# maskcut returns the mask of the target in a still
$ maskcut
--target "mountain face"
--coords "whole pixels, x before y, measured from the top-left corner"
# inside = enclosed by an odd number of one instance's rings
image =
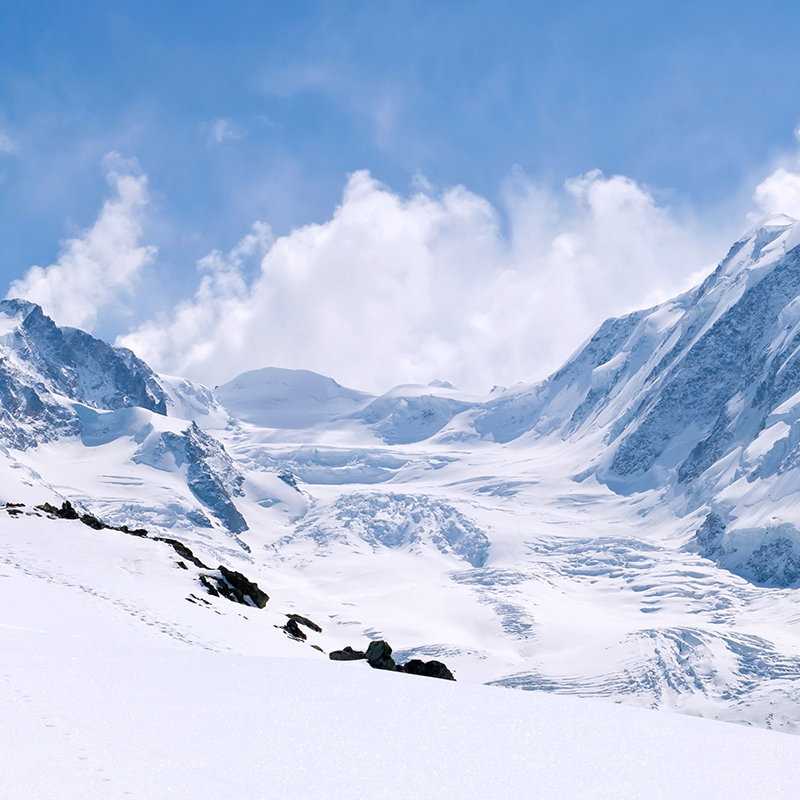
[[[68,401],[72,401],[92,407],[113,410],[128,407],[141,407],[165,416],[167,397],[151,369],[127,349],[113,347],[77,329],[59,328],[42,311],[40,307],[22,300],[0,301],[0,430],[6,444],[21,450],[63,435],[75,435],[81,431],[80,419]]]
[[[540,418],[561,413],[563,432],[576,436],[593,427],[607,429],[606,452],[598,469],[599,476],[622,490],[671,481],[687,485],[736,448],[746,448],[764,431],[773,412],[800,390],[800,260],[794,221],[775,217],[735,244],[718,268],[698,289],[653,309],[606,322],[581,352],[551,379],[546,389],[553,395],[540,411]]]
[[[707,505],[709,516],[693,541],[699,552],[749,580],[772,586],[794,586],[800,577],[800,519],[789,496],[800,497],[800,482],[795,469],[800,463],[800,231],[793,219],[773,216],[736,243],[715,271],[695,290],[649,310],[607,321],[564,367],[542,384],[500,399],[477,413],[473,428],[485,435],[514,419],[513,435],[553,434],[573,441],[602,434],[602,439],[579,478],[592,474],[617,492],[628,494],[654,488],[669,489],[676,509],[686,512]]]
[[[120,530],[141,528],[200,553],[203,562],[265,577],[271,595],[303,597],[298,613],[323,621],[331,649],[389,639],[399,659],[443,659],[464,680],[596,697],[800,732],[800,635],[796,627],[800,563],[800,223],[774,216],[748,231],[701,286],[661,305],[605,322],[560,370],[540,383],[495,390],[486,397],[469,396],[438,380],[429,386],[400,386],[377,398],[311,372],[267,368],[246,373],[214,391],[182,379],[158,375],[131,353],[72,329],[59,329],[38,307],[20,300],[0,302],[0,501],[60,505],[65,500]],[[195,635],[179,620],[164,624],[177,639]],[[121,560],[126,573],[138,559],[132,551]],[[129,597],[113,606],[139,613]],[[51,574],[30,562],[25,575]]]

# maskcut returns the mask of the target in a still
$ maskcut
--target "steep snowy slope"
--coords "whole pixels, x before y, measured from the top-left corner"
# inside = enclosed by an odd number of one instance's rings
[[[697,796],[712,798],[794,797],[800,773],[800,738],[595,702],[476,686],[371,670],[364,662],[334,663],[310,644],[330,648],[327,620],[321,616],[322,634],[304,626],[308,641],[291,640],[282,629],[289,613],[306,611],[310,601],[293,588],[277,586],[280,569],[250,565],[247,574],[271,595],[264,609],[205,594],[199,576],[220,574],[197,566],[168,543],[112,530],[96,530],[78,520],[57,519],[29,507],[0,511],[0,705],[2,709],[0,795],[7,800],[73,798],[283,798],[410,797],[481,798],[516,796],[622,798]],[[210,559],[210,550],[200,547],[194,555]]]
[[[81,424],[67,401],[73,401],[97,408],[114,409],[135,406],[166,414],[166,397],[153,372],[130,351],[112,347],[76,329],[58,328],[36,305],[20,300],[0,301],[0,431],[5,444],[18,448],[30,447],[41,441],[49,441],[61,435],[77,434]]]
[[[549,380],[535,387],[522,387],[472,413],[471,427],[482,436],[501,440],[557,433],[561,438],[596,442],[579,477],[594,474],[615,491],[627,494],[651,488],[669,488],[670,502],[679,514],[704,508],[709,515],[691,546],[758,585],[794,586],[800,578],[799,494],[800,430],[800,225],[781,215],[764,220],[735,245],[713,274],[697,289],[660,306],[604,323],[583,349]]]

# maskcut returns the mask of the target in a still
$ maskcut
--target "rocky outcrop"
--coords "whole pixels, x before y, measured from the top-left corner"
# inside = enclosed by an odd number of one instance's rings
[[[433,660],[427,662],[417,659],[412,659],[403,666],[403,671],[409,674],[419,675],[454,681],[456,681],[451,671],[441,662]]]
[[[270,597],[255,583],[241,573],[220,565],[216,571],[204,573],[199,576],[200,581],[210,595],[225,598],[243,605],[263,609]],[[69,501],[65,500],[60,508],[46,502],[35,507],[53,518],[79,521],[95,530],[114,530],[138,537],[149,538],[145,529],[129,529],[127,525],[117,526],[108,525],[91,514],[78,512]],[[193,552],[188,546],[178,540],[166,537],[152,537],[152,540],[167,544],[183,559],[190,562],[200,569],[211,570]],[[315,623],[299,615],[290,615],[290,624],[300,632],[298,638],[305,638],[305,634],[297,628],[298,622],[305,624],[314,630],[322,631]],[[7,511],[20,513],[23,504],[7,504]],[[188,569],[182,561],[177,563],[184,569]]]
[[[214,596],[222,596],[234,602],[258,608],[264,608],[269,599],[268,595],[253,582],[246,578],[243,574],[220,565],[217,571],[201,575],[200,578],[207,591]]]
[[[60,508],[57,507],[47,502],[36,506],[37,509],[41,510],[54,517],[69,520],[79,519],[79,514],[75,510],[69,500],[65,500]]]
[[[370,642],[366,652],[366,659],[372,668],[390,671],[400,671],[397,664],[391,656],[392,652],[391,646],[386,642],[382,640]]]
[[[362,651],[358,651],[349,646],[347,646],[341,650],[330,651],[329,659],[336,661],[349,661],[362,660],[366,658],[366,654]]]
[[[366,652],[353,650],[349,645],[342,650],[332,651],[329,655],[329,659],[338,661],[366,660],[372,668],[389,671],[402,672],[410,674],[455,681],[453,674],[443,663],[435,660],[424,662],[418,659],[413,659],[405,664],[397,664],[392,657],[392,648],[386,641],[382,640],[371,641]]]
[[[78,520],[89,527],[95,530],[113,530],[140,537],[147,537],[147,531],[143,529],[130,529],[127,525],[117,526],[113,526],[103,522],[92,514],[86,513],[78,513],[69,501],[65,500],[59,508],[47,502],[36,506],[36,509],[43,511],[52,517],[68,520]]]
[[[294,619],[290,618],[283,627],[283,630],[291,637],[300,640],[306,640],[307,636],[300,628],[298,624]]]
[[[22,300],[0,300],[0,314],[10,320],[13,327],[0,339],[0,436],[7,445],[22,450],[63,436],[80,434],[82,426],[79,415],[63,398],[94,408],[112,410],[137,406],[165,416],[167,397],[154,372],[129,350],[111,346],[80,330],[59,327],[35,304]]]
[[[167,431],[154,434],[146,439],[133,456],[133,461],[160,469],[170,469],[186,466],[187,483],[194,496],[216,516],[231,533],[238,534],[248,530],[248,525],[232,499],[237,496],[243,496],[244,477],[220,443],[202,430],[193,422],[185,431],[179,434]],[[243,549],[249,549],[242,542]]]
[[[172,547],[178,555],[192,563],[199,568],[204,569],[209,569],[209,567],[196,557],[189,547],[177,540],[165,537],[153,537],[155,541],[160,541],[165,543]]]
[[[318,625],[306,617],[293,613],[285,615],[291,620],[298,624],[303,625],[316,632],[322,633],[322,628]]]

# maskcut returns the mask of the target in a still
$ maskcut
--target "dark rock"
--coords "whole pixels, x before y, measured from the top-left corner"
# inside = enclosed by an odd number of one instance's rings
[[[127,534],[139,537],[148,537],[148,532],[144,529],[129,529],[127,525],[123,525],[118,527],[113,527],[114,530],[117,530]]]
[[[403,666],[403,671],[409,674],[418,675],[455,681],[453,674],[443,663],[435,660],[424,662],[418,659],[412,659]]]
[[[100,530],[107,529],[109,526],[102,522],[97,518],[87,513],[80,516],[80,521],[84,524],[95,530]]]
[[[270,597],[259,588],[257,584],[247,579],[243,574],[226,568],[220,564],[219,570],[224,578],[231,587],[240,603],[247,604],[245,598],[249,598],[253,605],[259,608],[264,608]]]
[[[71,520],[79,519],[80,515],[75,510],[69,501],[65,500],[62,504],[61,508],[57,508],[51,504],[46,502],[40,505],[36,506],[36,508],[56,517]]]
[[[188,570],[188,569],[187,565],[182,561],[180,559],[177,563],[178,567],[184,570]]]
[[[311,644],[311,647],[316,650],[324,654],[324,652],[320,646],[316,644]]]
[[[340,661],[345,661],[362,660],[366,658],[365,652],[353,650],[350,646],[346,646],[343,650],[330,651],[329,657],[331,660]]]
[[[206,589],[209,594],[215,597],[219,597],[220,593],[205,575],[200,575],[199,579],[201,583]]]
[[[25,506],[25,504],[23,503],[18,503],[8,502],[4,505],[7,509],[14,508],[21,508]]]
[[[269,599],[268,595],[259,588],[257,584],[249,580],[242,574],[219,565],[219,575],[207,574],[200,576],[200,581],[213,596],[222,596],[234,602],[263,609]]]
[[[321,633],[322,631],[321,627],[309,619],[303,616],[296,614],[287,614],[287,616],[290,620],[294,620],[296,623],[301,624],[307,627],[316,632]]]
[[[349,646],[341,650],[330,652],[329,659],[337,661],[346,661],[366,659],[372,668],[390,671],[403,672],[410,674],[455,681],[455,678],[450,670],[441,662],[434,660],[426,662],[418,659],[412,659],[404,665],[397,664],[392,657],[392,648],[383,639],[369,643],[366,653],[354,650]]]
[[[190,548],[181,542],[172,538],[160,537],[153,537],[154,540],[163,542],[171,546],[178,555],[194,564],[196,566],[203,569],[211,569],[197,558],[193,553]]]
[[[397,664],[391,656],[392,650],[388,643],[382,640],[370,642],[366,652],[366,659],[372,668],[393,671],[400,671]]]
[[[288,635],[294,638],[302,640],[306,640],[307,636],[300,628],[298,624],[295,620],[290,618],[283,629]]]

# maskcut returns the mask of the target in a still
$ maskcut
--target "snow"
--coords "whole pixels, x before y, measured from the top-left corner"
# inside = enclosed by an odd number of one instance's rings
[[[244,421],[266,428],[306,429],[321,423],[330,422],[338,417],[357,411],[373,399],[371,395],[342,387],[332,379],[309,371],[272,368],[265,368],[244,373],[225,385],[216,388],[215,394],[227,409]]]
[[[353,796],[470,798],[508,797],[669,798],[680,796],[717,798],[794,797],[800,772],[800,737],[575,698],[458,683],[373,671],[364,662],[336,663],[273,628],[281,616],[269,606],[286,602],[276,595],[264,610],[248,609],[211,597],[212,610],[183,601],[192,576],[174,566],[174,555],[165,545],[110,531],[93,531],[80,523],[22,516],[5,520],[0,529],[0,702],[7,724],[0,727],[0,748],[4,754],[0,793],[5,798],[213,798],[344,798]]]

